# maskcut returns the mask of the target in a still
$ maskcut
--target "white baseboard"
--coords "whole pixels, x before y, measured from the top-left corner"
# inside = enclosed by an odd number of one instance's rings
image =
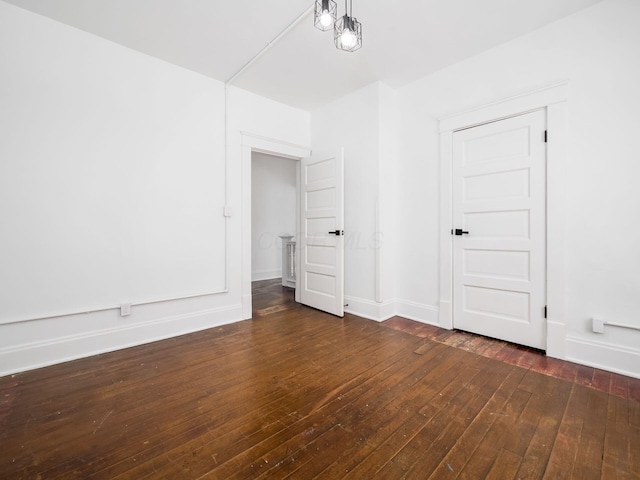
[[[345,312],[350,313],[365,318],[380,322],[387,320],[395,316],[401,316],[408,319],[432,325],[438,326],[438,308],[429,305],[398,299],[389,300],[381,303],[366,299],[349,296],[345,296],[345,303],[349,304],[345,308]]]
[[[449,329],[453,329],[453,318],[451,302],[447,300],[440,299],[439,303],[438,322],[438,326],[442,328]]]
[[[380,303],[366,299],[349,296],[345,296],[345,304],[347,304],[344,309],[346,313],[353,314],[368,319],[380,322],[392,317],[395,315],[394,301]]]
[[[636,378],[640,378],[640,350],[575,337],[567,336],[565,342],[565,347],[566,353],[564,359],[569,361]]]
[[[236,322],[240,320],[242,315],[242,305],[234,305],[167,317],[136,324],[90,332],[79,335],[74,335],[0,349],[0,376],[21,372],[135,346]]]
[[[436,326],[441,326],[439,323],[439,308],[430,305],[398,299],[396,301],[396,315],[412,320],[423,323]]]
[[[566,325],[558,322],[548,321],[547,324],[546,355],[553,358],[562,359],[566,359]]]
[[[261,270],[253,271],[251,277],[252,281],[256,281],[269,280],[283,277],[282,276],[282,269],[267,269],[265,270]]]
[[[241,299],[242,305],[242,319],[248,319],[252,318],[253,313],[252,310],[252,298],[253,300],[252,294],[242,295],[242,301]]]

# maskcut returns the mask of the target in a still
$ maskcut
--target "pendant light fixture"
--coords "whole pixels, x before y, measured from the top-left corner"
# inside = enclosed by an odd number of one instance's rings
[[[349,0],[350,9],[347,12],[347,0],[345,0],[345,15],[336,20],[334,30],[334,41],[337,48],[346,51],[352,52],[362,48],[362,26],[352,14],[352,0]]]
[[[337,18],[337,3],[333,0],[315,0],[314,17],[314,26],[320,30],[325,31],[333,29]]]

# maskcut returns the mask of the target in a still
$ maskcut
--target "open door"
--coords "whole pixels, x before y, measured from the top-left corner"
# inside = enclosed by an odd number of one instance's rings
[[[313,155],[301,160],[300,178],[301,204],[301,216],[299,241],[300,255],[298,282],[301,303],[341,317],[344,315],[344,269],[343,265],[344,235],[344,159],[343,148],[337,151]]]

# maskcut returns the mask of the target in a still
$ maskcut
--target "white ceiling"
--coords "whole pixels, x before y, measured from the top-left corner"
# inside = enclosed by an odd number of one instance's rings
[[[404,0],[395,2],[379,0],[353,0],[353,13],[363,25],[363,48],[353,53],[339,51],[333,45],[332,32],[322,32],[314,28],[310,0],[3,0],[10,3],[54,19],[134,49],[224,82],[230,79],[249,61],[271,43],[265,53],[234,79],[233,85],[300,108],[311,110],[374,81],[380,80],[397,87],[519,36],[594,4],[602,0]],[[309,13],[276,42],[270,43],[305,12]],[[338,0],[339,16],[344,13],[344,3]]]

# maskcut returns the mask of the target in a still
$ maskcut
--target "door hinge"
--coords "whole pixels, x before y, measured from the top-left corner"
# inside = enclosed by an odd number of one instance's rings
[[[546,129],[544,132],[544,143],[547,143],[548,141],[548,133]]]
[[[547,307],[545,304],[544,309],[544,318],[547,319]]]

